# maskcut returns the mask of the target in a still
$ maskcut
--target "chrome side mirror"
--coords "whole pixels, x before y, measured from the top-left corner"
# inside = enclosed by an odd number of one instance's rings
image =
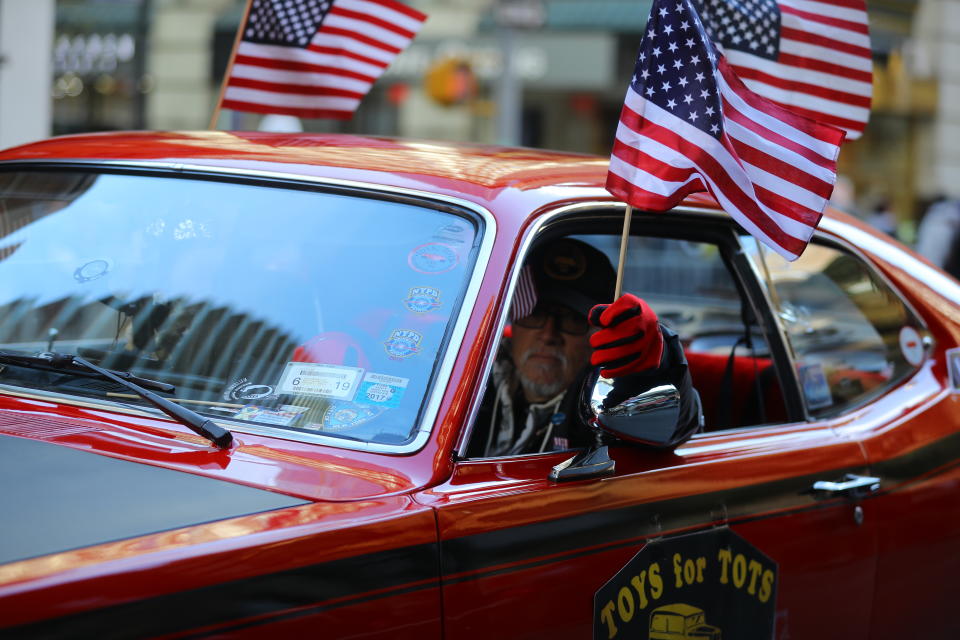
[[[608,475],[614,473],[615,463],[609,456],[607,447],[603,442],[603,431],[621,439],[658,447],[666,447],[675,441],[681,409],[680,394],[673,384],[658,385],[638,394],[621,399],[617,391],[615,381],[599,377],[598,369],[585,379],[581,394],[581,418],[595,433],[595,443],[571,458],[555,466],[549,475],[550,479],[556,482]]]
[[[588,403],[595,424],[604,431],[622,439],[655,447],[665,447],[674,441],[681,409],[680,395],[676,387],[670,383],[653,387],[639,394],[615,400],[615,382],[609,379],[598,377],[594,383]]]

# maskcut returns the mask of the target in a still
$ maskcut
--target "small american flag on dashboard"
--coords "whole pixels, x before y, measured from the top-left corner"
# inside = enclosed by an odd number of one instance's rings
[[[426,18],[424,14],[391,0],[251,0],[246,21],[241,26],[241,39],[236,49],[225,88],[222,106],[239,111],[293,115],[301,117],[349,119],[374,82],[411,40]]]
[[[726,59],[737,74],[751,90],[795,112],[847,130],[847,139],[859,138],[869,118],[872,90],[872,58],[865,0],[693,0],[709,36],[723,48]]]
[[[844,131],[795,114],[750,91],[739,79],[711,41],[690,0],[655,0],[616,132],[606,187],[613,195],[635,207],[655,211],[667,211],[692,192],[708,190],[720,204],[745,229],[789,260],[799,257],[813,233],[836,182],[836,162]]]

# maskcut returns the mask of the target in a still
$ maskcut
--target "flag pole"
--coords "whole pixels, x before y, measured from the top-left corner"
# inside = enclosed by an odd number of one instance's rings
[[[232,72],[238,47],[242,37],[243,31],[246,25],[253,0],[247,0],[242,18],[239,24],[233,45],[232,52],[223,76],[216,105],[209,124],[208,129],[215,130],[220,114],[223,100],[228,80]]]
[[[620,251],[615,290],[614,300],[620,297],[622,291],[623,275],[631,222],[633,207],[628,204],[626,208],[622,234],[620,247]]]

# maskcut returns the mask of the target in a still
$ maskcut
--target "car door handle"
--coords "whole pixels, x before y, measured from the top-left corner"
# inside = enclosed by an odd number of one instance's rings
[[[880,478],[850,474],[846,474],[842,481],[818,481],[814,483],[811,489],[816,496],[823,498],[841,496],[856,498],[880,490]]]

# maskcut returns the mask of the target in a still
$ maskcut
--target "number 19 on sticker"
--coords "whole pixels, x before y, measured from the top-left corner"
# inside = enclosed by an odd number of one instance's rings
[[[276,389],[281,393],[303,395],[314,395],[342,400],[351,400],[364,370],[360,368],[314,363],[291,362],[287,364]]]

